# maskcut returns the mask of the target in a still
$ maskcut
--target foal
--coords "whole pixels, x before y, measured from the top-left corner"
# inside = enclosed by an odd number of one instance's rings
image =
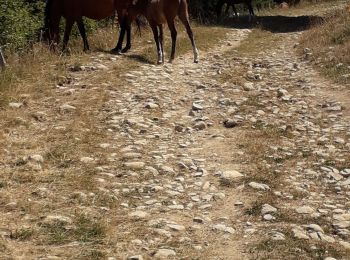
[[[130,2],[127,11],[127,16],[123,18],[126,19],[120,24],[130,26],[131,22],[139,15],[142,15],[146,17],[152,29],[157,49],[158,57],[157,63],[160,64],[164,63],[164,39],[163,24],[167,23],[171,34],[172,42],[172,46],[170,59],[169,63],[173,61],[175,57],[175,53],[177,33],[175,25],[175,18],[178,16],[181,21],[184,25],[192,45],[194,56],[194,62],[198,64],[198,52],[191,27],[190,28],[187,0],[126,0]],[[118,43],[120,50],[122,44],[124,35],[121,34]]]
[[[234,5],[236,4],[240,4],[244,3],[247,7],[249,11],[249,18],[250,22],[253,16],[254,17],[255,16],[254,11],[252,4],[252,0],[219,0],[217,4],[217,16],[220,17],[223,5],[226,4],[226,13],[228,12],[230,5],[234,11],[236,18],[238,15],[237,11]]]

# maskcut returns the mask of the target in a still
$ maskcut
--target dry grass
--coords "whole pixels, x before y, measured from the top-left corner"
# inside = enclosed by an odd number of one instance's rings
[[[316,65],[316,67],[320,69],[323,74],[339,82],[346,83],[350,83],[350,17],[348,7],[343,10],[340,10],[327,16],[322,23],[316,25],[309,31],[305,32],[301,40],[300,52],[304,52],[305,48],[309,48],[313,54],[311,58]]]
[[[291,260],[302,259],[309,260],[313,259],[322,260],[330,256],[337,258],[343,258],[341,257],[350,253],[346,250],[336,245],[318,242],[313,243],[314,247],[310,244],[302,240],[294,239],[292,234],[290,231],[286,231],[286,240],[282,241],[276,241],[269,239],[264,240],[259,242],[252,248],[250,250],[251,255],[253,256],[252,259],[286,259]]]
[[[247,55],[256,55],[260,52],[262,51],[266,51],[268,49],[275,48],[279,43],[282,39],[280,35],[258,28],[256,28],[250,33],[246,39],[244,39],[240,45],[236,50],[240,53]]]

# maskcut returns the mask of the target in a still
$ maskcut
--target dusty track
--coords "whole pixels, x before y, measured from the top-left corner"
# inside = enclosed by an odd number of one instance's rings
[[[144,259],[160,258],[173,259],[323,259],[329,256],[346,260],[349,247],[350,127],[348,119],[349,90],[324,79],[305,61],[293,51],[301,33],[293,32],[280,34],[278,48],[263,48],[258,54],[240,53],[236,49],[252,31],[229,29],[225,39],[219,39],[216,47],[201,55],[200,64],[192,64],[191,54],[180,57],[172,64],[159,66],[143,63],[118,77],[113,77],[115,64],[128,63],[128,57],[117,58],[105,53],[92,58],[94,71],[79,67],[55,88],[55,96],[22,104],[12,104],[13,124],[6,124],[1,133],[4,146],[2,151],[0,201],[0,257],[4,259]]]

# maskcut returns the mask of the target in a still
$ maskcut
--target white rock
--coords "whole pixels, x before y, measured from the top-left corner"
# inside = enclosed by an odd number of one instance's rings
[[[85,164],[90,163],[94,161],[94,159],[90,157],[83,157],[79,160],[83,163],[87,163]]]
[[[281,241],[285,240],[285,235],[282,233],[278,232],[274,232],[272,233],[271,234],[271,239],[277,241]]]
[[[176,256],[176,252],[174,250],[168,249],[159,249],[155,255],[153,256],[157,259],[168,259],[173,256]]]
[[[250,182],[248,185],[252,188],[254,189],[266,191],[271,189],[270,188],[268,185],[254,182]]]
[[[296,207],[296,212],[300,214],[311,214],[315,212],[315,211],[312,207],[308,206],[302,206],[297,208]]]
[[[60,106],[60,111],[63,112],[72,112],[76,110],[76,107],[72,106],[68,104],[63,104],[65,105]]]
[[[212,229],[215,231],[221,231],[223,232],[232,234],[236,232],[235,231],[232,227],[227,227],[226,225],[222,224],[215,224],[217,225],[213,225]]]
[[[144,168],[145,167],[145,163],[143,162],[126,162],[125,164],[124,162],[124,167],[125,167],[132,170],[140,170]]]
[[[145,108],[151,109],[154,109],[159,107],[157,104],[149,102],[149,104],[148,102],[145,106]]]
[[[316,224],[311,224],[309,225],[305,225],[304,227],[308,230],[312,230],[316,232],[319,232],[324,233],[323,229],[318,225]]]
[[[186,229],[185,226],[176,224],[167,224],[168,227],[173,230],[178,231],[184,231]]]
[[[44,161],[44,160],[43,156],[36,154],[37,155],[32,155],[28,158],[34,161],[39,163],[43,163]]]
[[[221,173],[221,178],[228,181],[232,181],[239,180],[243,177],[245,176],[239,172],[235,170],[231,170],[229,171],[225,171]]]
[[[129,217],[130,217],[134,219],[141,220],[139,219],[144,219],[148,217],[148,213],[143,211],[136,211],[131,213],[130,212]]]
[[[298,227],[296,227],[292,229],[293,234],[295,238],[301,239],[305,239],[307,240],[309,239],[309,235],[308,237],[306,233],[302,228]]]
[[[268,204],[264,204],[262,207],[261,213],[263,214],[261,215],[264,215],[268,213],[272,213],[277,212],[277,209],[272,206]]]
[[[264,220],[269,221],[276,219],[275,217],[270,214],[265,214],[263,217]]]
[[[16,108],[17,109],[22,107],[23,105],[23,103],[17,102],[19,103],[13,102],[11,103],[9,103],[9,107],[12,108]]]

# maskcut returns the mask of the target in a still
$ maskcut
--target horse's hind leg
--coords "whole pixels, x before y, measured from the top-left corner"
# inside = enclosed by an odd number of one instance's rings
[[[163,26],[162,24],[158,26],[159,28],[159,37],[160,47],[162,55],[162,63],[164,63],[164,35]]]
[[[85,52],[89,50],[89,46],[86,33],[85,27],[84,23],[82,19],[78,20],[78,25],[79,31],[83,39],[84,47],[84,52]]]
[[[130,22],[128,18],[127,21],[125,24],[125,28],[127,36],[127,42],[126,47],[122,49],[122,53],[126,53],[127,51],[131,49],[131,20]]]
[[[198,51],[194,38],[193,32],[190,26],[188,16],[186,15],[184,16],[180,15],[180,19],[184,25],[186,29],[188,35],[191,41],[192,46],[194,55],[194,62],[197,63],[198,63],[199,60],[198,57],[199,56]]]
[[[118,42],[115,48],[113,49],[112,50],[113,53],[121,54],[122,50],[122,46],[124,39],[126,29],[127,17],[123,17],[121,22],[120,25],[120,32]]]
[[[238,13],[236,7],[235,8],[234,4],[232,4],[232,8],[234,12],[236,18],[238,18]]]
[[[158,26],[156,25],[151,25],[152,30],[153,32],[154,38],[156,45],[157,49],[157,53],[158,57],[157,64],[162,64],[163,59],[162,54],[160,40],[159,42]]]
[[[253,8],[251,1],[247,3],[247,4],[249,11],[249,22],[251,22],[253,17],[255,16]]]
[[[65,51],[67,47],[69,39],[73,24],[74,24],[74,20],[71,20],[67,19],[66,21],[66,25],[65,30],[63,44],[63,51]]]
[[[169,20],[168,22],[168,26],[171,33],[172,43],[171,55],[169,61],[170,62],[172,62],[174,60],[175,56],[176,42],[177,36],[177,32],[174,22],[174,20]]]

